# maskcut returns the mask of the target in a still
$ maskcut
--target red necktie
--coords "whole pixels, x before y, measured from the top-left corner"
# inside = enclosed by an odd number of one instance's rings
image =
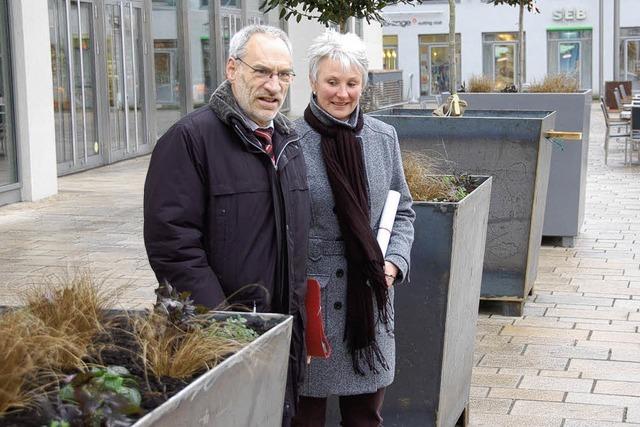
[[[264,150],[269,156],[273,164],[275,165],[275,158],[272,141],[273,128],[259,128],[254,130],[254,134],[258,139],[261,143]]]

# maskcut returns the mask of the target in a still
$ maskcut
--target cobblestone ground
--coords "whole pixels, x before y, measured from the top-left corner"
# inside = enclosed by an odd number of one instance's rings
[[[593,104],[585,223],[574,248],[542,247],[537,281],[522,318],[480,314],[472,382],[471,421],[472,426],[559,426],[564,427],[611,426],[640,426],[640,261],[634,252],[640,247],[640,167],[623,165],[622,145],[613,143],[608,166],[604,165],[602,147],[604,124],[598,105]],[[26,286],[82,268],[90,268],[95,276],[122,290],[120,304],[127,307],[148,305],[153,299],[154,277],[148,266],[142,240],[142,189],[148,156],[98,169],[61,178],[59,195],[42,202],[13,204],[0,209],[0,304],[17,304],[17,292]]]

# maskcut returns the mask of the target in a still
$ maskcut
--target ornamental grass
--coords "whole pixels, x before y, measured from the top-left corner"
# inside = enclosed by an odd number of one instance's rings
[[[579,89],[579,82],[573,76],[566,74],[554,74],[545,76],[542,81],[534,81],[530,86],[528,91],[532,93],[576,93]]]
[[[493,92],[495,88],[495,81],[490,77],[486,75],[473,75],[469,78],[467,90],[469,92]]]

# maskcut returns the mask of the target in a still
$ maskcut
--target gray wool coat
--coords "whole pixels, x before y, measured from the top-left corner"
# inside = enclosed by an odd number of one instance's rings
[[[346,314],[347,261],[344,254],[344,247],[337,218],[334,212],[334,199],[327,175],[320,147],[320,135],[301,118],[293,122],[300,139],[306,163],[312,204],[312,219],[309,236],[307,275],[317,279],[322,289],[321,299],[326,335],[332,346],[332,353],[329,359],[313,358],[306,370],[301,395],[315,397],[326,397],[330,395],[353,395],[373,392],[392,383],[395,369],[395,344],[392,321],[386,328],[381,322],[377,323],[376,339],[389,366],[388,371],[378,366],[379,374],[369,371],[364,363],[365,375],[359,375],[353,370],[351,357],[343,340]],[[400,271],[396,285],[408,279],[410,252],[414,234],[413,225],[415,214],[411,207],[412,200],[405,180],[397,136],[394,128],[378,120],[365,115],[363,128],[357,138],[362,146],[369,194],[372,232],[376,235],[380,218],[389,189],[402,193],[385,259],[395,264]],[[338,121],[322,110],[312,97],[310,106],[318,118],[326,124],[344,126],[345,122]],[[354,113],[346,125],[354,128],[356,119]],[[394,292],[391,288],[390,296],[392,303]]]

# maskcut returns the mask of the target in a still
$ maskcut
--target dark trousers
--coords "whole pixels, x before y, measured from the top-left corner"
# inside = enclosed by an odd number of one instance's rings
[[[385,388],[381,388],[374,393],[345,396],[339,396],[339,403],[341,416],[342,420],[341,425],[345,427],[377,427],[382,426],[381,410],[384,398]],[[298,410],[292,421],[292,427],[325,427],[327,398],[319,398],[300,396],[298,404]]]

